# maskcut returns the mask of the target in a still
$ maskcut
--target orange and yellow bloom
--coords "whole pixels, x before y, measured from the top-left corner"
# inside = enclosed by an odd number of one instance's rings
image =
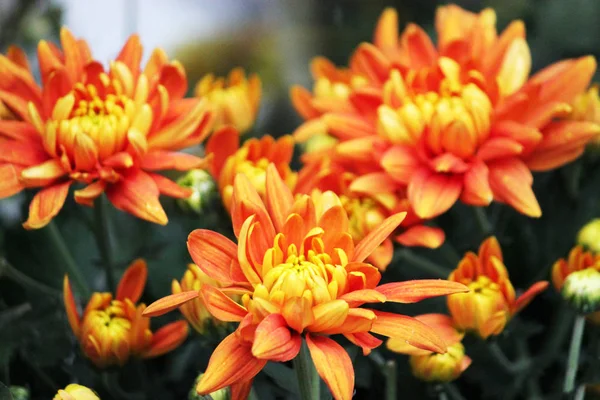
[[[296,185],[297,174],[291,170],[289,165],[293,156],[294,142],[291,136],[286,136],[276,139],[267,135],[257,139],[253,138],[246,141],[240,146],[239,132],[233,127],[227,126],[216,131],[207,142],[206,147],[207,154],[212,154],[213,160],[210,169],[213,178],[217,181],[224,205],[229,210],[231,206],[234,178],[239,173],[244,173],[250,180],[261,197],[265,196],[266,170],[268,165],[272,162],[290,189]]]
[[[532,171],[546,171],[568,163],[581,155],[586,144],[600,133],[598,123],[569,119],[574,99],[586,89],[596,68],[596,62],[592,56],[558,62],[529,77],[531,58],[523,23],[515,20],[499,35],[495,29],[496,14],[489,8],[477,14],[466,11],[455,5],[439,7],[436,17],[437,46],[418,25],[409,24],[398,39],[398,16],[394,9],[383,11],[375,31],[373,43],[362,43],[351,56],[348,68],[338,68],[326,59],[316,58],[311,65],[316,86],[312,92],[300,87],[292,87],[291,96],[296,109],[307,121],[294,133],[300,141],[313,135],[327,133],[341,140],[335,151],[349,163],[378,165],[387,173],[385,179],[377,171],[369,178],[382,180],[379,185],[392,190],[405,190],[412,207],[420,218],[432,218],[445,212],[458,200],[474,206],[485,206],[494,200],[507,203],[522,213],[536,218],[542,213],[532,188]]]
[[[98,367],[102,367],[125,364],[131,356],[146,358],[156,357],[166,353],[178,347],[186,338],[188,334],[188,327],[186,321],[179,321],[168,324],[153,333],[150,328],[150,319],[141,315],[147,306],[143,304],[135,305],[141,296],[147,280],[147,269],[145,261],[138,259],[131,264],[124,274],[118,286],[115,297],[110,293],[94,293],[87,304],[82,316],[79,315],[68,277],[64,278],[64,299],[68,320],[72,330],[79,342],[83,353]]]
[[[55,396],[54,396],[53,400],[100,400],[97,394],[90,389],[84,386],[76,384],[70,384],[62,390],[61,388]]]
[[[454,326],[460,330],[473,332],[485,339],[490,336],[500,334],[504,329],[508,321],[537,295],[547,287],[548,282],[544,281],[537,282],[517,298],[513,286],[510,281],[499,244],[495,237],[490,237],[481,244],[478,254],[467,252],[456,268],[449,276],[449,280],[462,283],[469,287],[470,291],[449,296],[447,300],[449,310],[454,322]]]
[[[411,317],[360,307],[364,304],[390,302],[410,303],[434,296],[463,292],[468,289],[462,284],[440,280],[411,281],[379,285],[381,276],[377,268],[364,261],[402,221],[404,213],[391,215],[355,245],[350,233],[348,216],[338,197],[333,192],[325,192],[318,198],[302,195],[294,197],[272,163],[267,169],[264,201],[248,178],[242,174],[235,176],[231,212],[237,244],[217,233],[206,230],[193,230],[188,239],[188,248],[195,263],[210,277],[222,283],[222,288],[204,285],[200,291],[182,292],[159,300],[146,310],[146,315],[157,315],[178,307],[186,302],[201,296],[210,312],[222,321],[240,322],[237,330],[222,341],[213,353],[205,373],[197,388],[199,393],[208,393],[232,384],[233,398],[244,398],[255,375],[270,361],[290,361],[298,355],[304,337],[319,374],[328,385],[335,399],[349,400],[353,393],[354,373],[351,361],[345,350],[328,336],[339,333],[368,353],[383,342],[371,333],[404,339],[413,347],[442,353],[446,351],[445,344],[430,327]],[[241,295],[241,304],[230,299],[232,294]]]
[[[212,118],[205,101],[183,98],[188,86],[183,66],[176,61],[169,61],[163,50],[155,49],[143,70],[140,66],[142,51],[138,36],[131,36],[115,60],[105,69],[102,64],[94,59],[85,41],[76,38],[64,27],[60,33],[62,49],[43,40],[38,45],[38,58],[41,75],[41,85],[36,84],[25,58],[14,51],[7,56],[0,56],[0,101],[13,115],[14,119],[0,120],[0,198],[12,195],[26,188],[40,188],[30,205],[29,217],[24,226],[31,229],[44,227],[62,208],[71,185],[76,182],[87,186],[74,192],[77,203],[91,206],[96,198],[105,192],[115,207],[152,222],[166,225],[167,217],[159,201],[159,194],[175,197],[185,197],[192,193],[154,171],[170,169],[187,170],[205,166],[205,159],[175,151],[197,144],[210,133]]]
[[[235,68],[229,74],[227,79],[215,77],[212,73],[203,77],[197,84],[194,92],[195,96],[208,101],[215,116],[215,130],[228,125],[235,127],[242,134],[248,131],[254,123],[257,117],[259,109],[261,97],[261,81],[257,74],[252,74],[247,78],[242,68]]]

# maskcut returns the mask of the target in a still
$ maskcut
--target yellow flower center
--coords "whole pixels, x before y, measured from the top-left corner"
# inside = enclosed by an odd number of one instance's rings
[[[467,285],[475,294],[483,296],[495,296],[499,291],[499,285],[488,277],[481,275],[483,276],[478,276],[476,280],[469,283]]]
[[[245,174],[259,194],[259,195],[264,196],[266,191],[266,170],[270,162],[267,158],[261,158],[256,161],[245,160],[237,165],[237,173],[241,173]]]
[[[385,216],[382,208],[373,199],[365,198],[352,198],[341,195],[340,200],[349,217],[349,232],[355,241],[359,241],[365,237],[370,232],[385,220]]]

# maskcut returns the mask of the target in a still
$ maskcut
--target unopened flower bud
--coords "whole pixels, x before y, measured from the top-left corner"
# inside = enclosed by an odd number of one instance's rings
[[[209,173],[203,170],[197,169],[190,171],[177,180],[177,182],[180,186],[192,189],[192,195],[185,199],[178,199],[178,204],[182,209],[194,212],[200,214],[208,207],[217,193],[217,189],[215,181]]]
[[[588,269],[574,272],[568,275],[565,281],[561,291],[563,298],[580,313],[585,314],[591,313],[600,310],[600,272],[594,268],[586,268]]]
[[[464,346],[459,342],[447,347],[447,353],[444,354],[432,353],[421,355],[414,355],[410,356],[410,364],[413,374],[419,379],[428,382],[439,382],[443,383],[452,381],[458,378],[462,373],[469,366],[471,362],[470,358],[465,355]]]
[[[188,396],[188,400],[204,400],[208,399],[217,400],[230,400],[229,388],[225,388],[218,390],[209,394],[209,396],[197,394],[196,387],[204,374],[205,373],[201,373],[197,378],[194,385],[190,391]]]
[[[600,218],[591,221],[586,224],[579,232],[577,236],[577,242],[586,248],[595,253],[600,253]]]
[[[64,389],[59,390],[55,396],[53,400],[100,400],[97,394],[87,387],[76,384],[70,384]]]
[[[29,400],[30,398],[30,393],[28,389],[24,387],[18,386],[11,386],[9,390],[13,400]]]

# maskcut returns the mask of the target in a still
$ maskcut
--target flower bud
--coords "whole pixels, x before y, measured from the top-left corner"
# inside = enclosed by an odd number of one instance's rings
[[[188,396],[188,400],[204,400],[208,399],[217,400],[229,400],[230,398],[229,390],[227,387],[216,391],[209,394],[209,396],[197,394],[196,388],[204,373],[201,373],[197,378],[194,385],[190,391]]]
[[[30,398],[30,393],[28,389],[24,387],[18,386],[11,386],[9,389],[11,395],[13,400],[29,400]]]
[[[443,383],[452,381],[458,378],[466,368],[470,365],[471,361],[465,354],[464,347],[460,342],[448,346],[446,354],[431,353],[420,355],[411,355],[409,361],[414,376],[421,380],[428,382],[438,382]]]
[[[200,214],[204,212],[216,196],[217,188],[215,181],[209,173],[203,170],[196,169],[190,171],[178,179],[177,183],[181,186],[192,190],[192,195],[184,199],[178,199],[177,202],[182,209]]]
[[[76,384],[70,384],[64,389],[59,390],[55,396],[53,400],[100,400],[96,393],[91,390],[87,387]]]
[[[324,133],[312,136],[303,144],[305,153],[311,153],[318,152],[330,149],[334,147],[339,141],[339,140],[334,137]]]
[[[600,272],[594,268],[586,268],[588,269],[574,272],[568,275],[562,288],[561,293],[564,299],[579,312],[583,314],[587,314],[600,310]]]
[[[600,218],[589,221],[580,231],[577,236],[577,242],[594,253],[600,253]]]

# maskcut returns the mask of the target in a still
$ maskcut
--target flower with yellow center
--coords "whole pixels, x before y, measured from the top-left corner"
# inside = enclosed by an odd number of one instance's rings
[[[213,159],[210,170],[219,187],[223,202],[226,208],[230,209],[233,190],[233,185],[236,174],[244,173],[262,198],[265,194],[266,178],[266,168],[271,162],[275,165],[279,173],[290,188],[296,186],[297,174],[291,170],[289,165],[293,156],[294,142],[291,136],[284,136],[276,140],[272,137],[267,135],[257,139],[253,138],[246,141],[241,145],[238,131],[230,125],[216,131],[207,142],[206,147],[207,154],[212,155]]]
[[[147,275],[147,269],[145,261],[138,259],[131,264],[124,274],[119,284],[114,299],[111,293],[94,293],[87,304],[82,317],[79,315],[68,277],[64,278],[64,300],[68,319],[73,332],[77,338],[84,354],[97,366],[102,368],[113,365],[124,365],[131,356],[146,358],[155,357],[166,353],[176,348],[186,339],[188,332],[187,322],[179,321],[168,324],[153,333],[150,328],[150,319],[141,315],[147,306],[143,304],[135,305],[141,296],[146,283]]]
[[[54,396],[53,400],[101,400],[96,393],[90,389],[84,386],[76,384],[70,384],[64,389],[60,389],[56,395]]]
[[[517,298],[506,268],[503,262],[503,256],[498,242],[495,237],[490,237],[481,244],[478,254],[467,252],[456,268],[449,276],[449,280],[462,283],[469,287],[469,292],[448,296],[448,307],[456,328],[461,330],[474,332],[484,339],[502,332],[510,318],[524,307],[539,293],[547,287],[548,282],[544,281],[537,282]]]
[[[227,125],[235,127],[242,134],[248,131],[254,123],[258,114],[261,97],[261,80],[256,74],[252,74],[247,79],[243,68],[235,68],[229,74],[227,79],[216,77],[212,74],[205,75],[197,84],[194,93],[196,97],[207,100],[215,116],[215,130]]]
[[[495,201],[507,203],[522,213],[534,217],[541,216],[541,210],[532,189],[532,171],[545,171],[564,165],[581,155],[586,144],[600,133],[600,124],[588,121],[576,121],[569,117],[574,99],[586,89],[596,68],[596,62],[592,56],[555,63],[529,78],[531,58],[522,21],[514,21],[499,35],[495,29],[496,17],[494,10],[486,9],[477,14],[466,11],[455,5],[439,7],[436,16],[437,44],[417,25],[409,24],[398,38],[398,16],[394,9],[385,9],[376,26],[373,43],[361,43],[350,58],[348,68],[337,68],[331,63],[320,58],[313,62],[313,73],[316,83],[313,92],[297,87],[291,89],[292,103],[306,121],[294,134],[297,140],[303,141],[314,135],[328,134],[338,139],[334,154],[361,169],[378,166],[386,172],[387,178],[378,171],[371,172],[367,182],[379,180],[378,186],[386,191],[404,191],[419,218],[432,218],[445,212],[458,200],[470,205],[483,206]]]
[[[229,385],[239,393],[240,387],[249,390],[253,377],[270,361],[290,361],[298,355],[304,337],[319,374],[328,385],[336,400],[351,400],[355,375],[346,350],[327,336],[340,333],[367,353],[383,342],[369,332],[403,339],[415,347],[443,353],[447,350],[441,340],[427,325],[410,317],[361,307],[368,303],[396,302],[411,303],[430,297],[466,291],[462,284],[440,280],[423,280],[378,285],[381,277],[378,269],[364,261],[401,222],[405,214],[395,214],[387,218],[356,245],[349,233],[348,217],[337,196],[331,192],[324,193],[318,200],[306,195],[294,197],[271,163],[266,174],[266,195],[263,201],[249,179],[241,173],[235,177],[231,213],[237,244],[217,233],[206,230],[193,230],[188,239],[188,248],[195,263],[208,275],[221,283],[222,287],[204,285],[200,291],[181,292],[157,301],[146,310],[145,315],[159,315],[201,295],[210,313],[220,320],[240,322],[237,330],[226,338],[215,350],[197,389],[201,395]],[[232,294],[242,295],[241,305],[230,298]]]
[[[77,203],[91,206],[96,198],[105,192],[115,207],[152,222],[166,225],[167,217],[159,201],[159,193],[179,198],[188,197],[192,191],[180,187],[156,171],[170,169],[187,170],[206,166],[205,159],[175,151],[197,144],[210,133],[212,117],[206,110],[206,102],[196,99],[183,99],[188,85],[183,67],[176,61],[169,61],[163,50],[155,49],[144,69],[139,68],[143,50],[136,35],[128,40],[115,60],[110,62],[107,69],[94,59],[86,43],[73,37],[64,27],[60,33],[62,50],[43,40],[38,45],[38,58],[41,74],[41,86],[36,83],[27,63],[15,55],[0,56],[0,101],[14,116],[14,120],[0,120],[0,198],[12,195],[26,188],[40,188],[30,205],[29,217],[24,226],[31,229],[44,227],[62,208],[71,185],[76,182],[87,186],[74,192]]]

